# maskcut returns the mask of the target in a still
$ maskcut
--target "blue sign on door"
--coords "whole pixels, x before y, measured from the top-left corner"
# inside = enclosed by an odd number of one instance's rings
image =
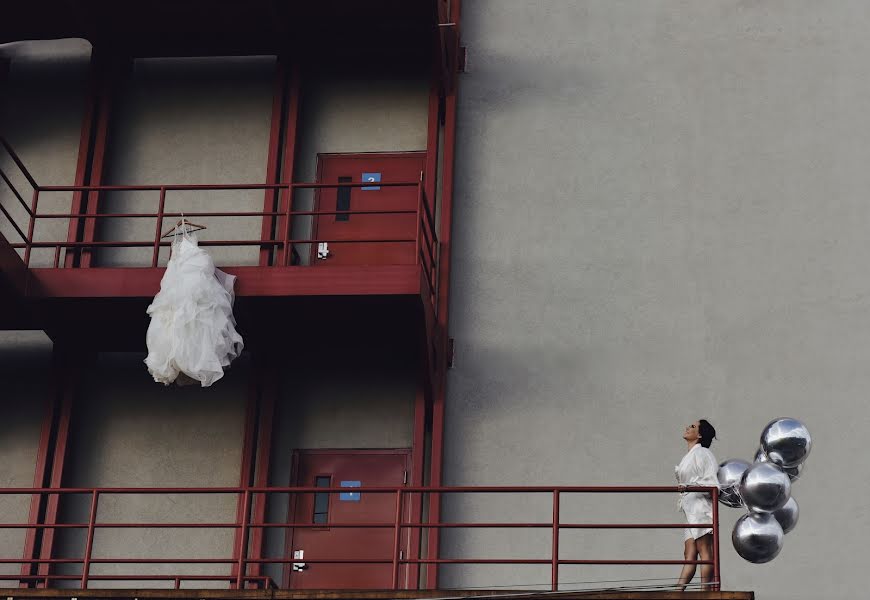
[[[360,492],[356,492],[340,492],[339,499],[341,501],[360,502]],[[360,481],[340,481],[340,487],[345,488],[358,488],[362,485]]]
[[[374,183],[381,182],[381,173],[362,173],[362,183]],[[360,189],[366,191],[381,190],[380,186],[365,186]]]

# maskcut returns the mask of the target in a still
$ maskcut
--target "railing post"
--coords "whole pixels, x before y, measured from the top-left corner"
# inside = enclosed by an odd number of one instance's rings
[[[283,223],[282,258],[280,262],[280,266],[289,266],[291,254],[289,244],[291,225],[292,206],[295,194],[295,189],[291,184],[287,184],[287,194],[285,223]]]
[[[99,490],[94,490],[92,494],[92,499],[89,517],[85,552],[82,565],[81,585],[81,589],[87,589],[90,565],[92,555],[95,525],[98,504],[99,494]]]
[[[552,533],[552,552],[551,575],[551,591],[558,591],[559,563],[559,541],[560,519],[560,494],[559,490],[553,490],[553,510]]]
[[[243,590],[246,573],[246,558],[248,546],[249,520],[249,516],[251,500],[251,491],[246,489],[244,493],[241,528],[241,534],[239,538],[238,559],[236,581],[236,589]]]
[[[421,243],[421,230],[423,226],[423,209],[424,193],[423,176],[421,172],[421,179],[418,185],[418,198],[416,218],[415,245],[415,264],[421,264],[421,259],[422,248]]]
[[[27,243],[24,260],[26,268],[29,264],[35,226],[35,222],[38,204],[39,191],[39,187],[34,187],[29,218]]]
[[[712,546],[713,558],[713,584],[711,587],[712,591],[719,591],[721,584],[720,553],[719,516],[719,489],[713,486],[712,493],[713,542]]]
[[[392,590],[399,590],[399,564],[400,544],[401,534],[400,536],[401,526],[402,509],[403,497],[402,490],[398,489],[396,493],[396,510],[394,526],[394,543],[392,561]]]
[[[159,253],[160,243],[163,225],[166,192],[166,188],[161,185],[157,219],[156,224],[152,260],[152,267],[157,267],[159,260]]]

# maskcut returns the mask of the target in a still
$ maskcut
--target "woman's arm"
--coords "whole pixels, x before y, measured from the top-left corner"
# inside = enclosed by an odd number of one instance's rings
[[[718,464],[712,454],[709,450],[704,449],[704,451],[697,451],[693,453],[693,459],[690,466],[690,478],[687,485],[694,486],[718,486]]]

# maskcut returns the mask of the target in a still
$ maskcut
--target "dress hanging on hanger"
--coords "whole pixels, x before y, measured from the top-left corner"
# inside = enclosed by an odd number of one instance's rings
[[[191,231],[206,228],[188,222],[183,218],[166,236],[173,236],[170,258],[158,293],[147,310],[151,320],[146,336],[148,355],[144,362],[155,381],[168,385],[174,382],[180,385],[198,382],[204,387],[208,387],[223,376],[225,368],[241,354],[244,343],[237,331],[233,312],[235,276],[229,275],[216,268],[208,252],[199,247],[197,237]]]

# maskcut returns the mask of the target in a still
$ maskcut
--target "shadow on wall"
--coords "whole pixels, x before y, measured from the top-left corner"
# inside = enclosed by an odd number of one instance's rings
[[[563,104],[566,100],[578,104],[594,97],[605,79],[597,75],[594,68],[575,61],[569,62],[546,56],[536,57],[525,54],[510,55],[496,52],[483,52],[479,55],[472,53],[469,60],[468,72],[461,77],[459,90],[463,110],[476,109],[482,104],[500,108],[527,106],[540,111],[553,104]]]
[[[9,74],[0,99],[0,134],[8,140],[39,185],[72,185],[74,181],[90,54],[90,44],[83,40],[52,40],[14,43],[0,46],[0,57],[10,60]],[[34,236],[35,241],[51,241],[66,240],[68,221],[64,219],[46,219],[36,225]],[[72,195],[66,191],[40,194],[39,213],[68,213]],[[0,166],[28,204],[31,200],[32,190],[27,181],[4,151],[0,155]],[[28,215],[6,185],[0,182],[0,203],[7,208],[23,231],[27,231]],[[36,249],[31,258],[31,266],[48,266],[53,263],[54,249]],[[0,217],[0,231],[10,240],[21,241],[4,217]]]
[[[249,372],[247,354],[236,360],[224,379],[211,388],[161,386],[150,379],[139,353],[102,353],[84,381],[72,421],[65,480],[67,486],[143,487],[238,486]],[[232,556],[233,528],[183,530],[155,528],[139,529],[134,537],[128,529],[98,529],[94,539],[94,557],[225,559]],[[100,497],[97,518],[100,522],[167,523],[233,523],[238,499],[235,494],[175,494],[167,495],[107,494]],[[175,573],[194,575],[228,575],[229,564],[134,565],[95,564],[90,573],[103,576],[130,574],[165,575]],[[86,530],[64,530],[57,538],[58,555],[66,558],[83,557]],[[88,520],[90,500],[86,495],[69,497],[61,505],[61,522],[82,523]],[[96,581],[91,587],[172,587],[172,581]],[[58,572],[65,575],[79,575],[81,565],[59,565]],[[224,583],[199,582],[208,586],[227,587]],[[64,582],[74,587],[77,582]]]
[[[0,331],[0,410],[4,416],[0,424],[0,487],[29,487],[33,485],[35,465],[44,409],[51,394],[51,341],[41,332]],[[0,522],[11,523],[23,523],[28,520],[30,497],[25,495],[0,495]],[[0,558],[11,559],[20,558],[25,535],[25,529],[0,530]],[[0,574],[20,573],[20,567],[16,564],[2,564],[0,568]],[[0,580],[0,585],[17,585],[17,582]]]

